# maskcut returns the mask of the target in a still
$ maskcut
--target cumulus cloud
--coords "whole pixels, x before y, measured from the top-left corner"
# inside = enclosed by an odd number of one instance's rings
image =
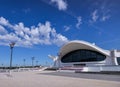
[[[60,46],[68,42],[68,39],[62,35],[61,34],[57,34],[55,40],[54,38],[53,43],[58,45],[59,46]]]
[[[51,0],[51,2],[56,4],[59,10],[66,10],[67,8],[67,2],[66,4],[65,0]]]
[[[5,17],[0,17],[0,24],[6,26],[10,25],[9,24],[9,21],[4,18]]]
[[[64,36],[60,34],[57,34],[55,29],[54,28],[51,32],[52,43],[54,44],[58,44],[56,45],[60,46],[68,42],[68,39]]]
[[[9,23],[9,21],[2,17],[0,17],[1,18],[0,21],[0,45],[9,45],[10,42],[16,42],[16,46],[30,47],[31,46],[36,45],[43,44],[47,45],[54,44],[59,46],[69,41],[68,40],[65,36],[64,36],[60,34],[57,33],[55,29],[51,27],[51,23],[48,21],[45,22],[45,24],[39,23],[37,26],[25,27],[24,23],[21,22],[17,24],[11,25],[13,24]],[[6,28],[9,27],[12,31],[13,32],[9,32],[11,31]]]
[[[0,25],[0,34],[7,34],[7,32],[4,27]]]
[[[77,21],[76,28],[79,29],[81,24],[82,24],[82,17],[80,15],[78,18],[77,16]]]

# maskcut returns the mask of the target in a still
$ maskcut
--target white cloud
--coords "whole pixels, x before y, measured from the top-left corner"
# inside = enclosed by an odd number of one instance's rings
[[[101,19],[101,21],[105,21],[109,19],[110,17],[110,15],[103,15]]]
[[[108,15],[109,11],[105,10],[101,9],[103,10],[95,10],[93,11],[91,17],[92,15],[92,19],[88,22],[92,23],[96,23],[95,22],[99,21],[103,22],[107,20],[111,17],[109,13]],[[98,13],[99,13],[99,14],[98,15]]]
[[[96,22],[99,16],[98,15],[98,10],[94,10],[92,14],[92,22]]]
[[[5,26],[9,25],[9,21],[2,17],[0,17],[0,24]]]
[[[7,34],[7,32],[4,27],[0,25],[0,34]]]
[[[9,45],[10,42],[16,42],[17,40],[17,42],[21,39],[19,38],[13,33],[8,33],[10,34],[1,35],[0,33],[0,45]]]
[[[55,39],[54,38],[53,43],[58,45],[59,46],[60,46],[68,42],[68,39],[64,36],[60,34],[56,34]]]
[[[67,8],[67,3],[63,0],[51,0],[51,2],[56,4],[59,10],[66,10]]]
[[[70,26],[64,26],[65,31],[69,31],[70,30]]]
[[[82,24],[82,17],[80,15],[78,18],[77,16],[77,21],[76,28],[79,29],[81,24]]]
[[[57,34],[55,29],[51,27],[51,23],[48,21],[45,22],[45,24],[39,23],[38,26],[34,27],[36,26],[26,27],[25,28],[24,23],[21,22],[17,24],[13,25],[11,23],[7,22],[8,21],[4,18],[2,17],[0,18],[4,19],[4,22],[1,22],[0,27],[0,32],[3,32],[5,33],[3,34],[0,33],[0,45],[9,45],[10,42],[16,42],[16,46],[29,47],[35,45],[43,44],[47,45],[54,44],[59,46],[69,41],[68,40],[65,36],[64,36],[60,34]],[[6,29],[5,31],[4,27],[9,27],[9,25],[11,29],[12,27],[12,32],[11,32]]]

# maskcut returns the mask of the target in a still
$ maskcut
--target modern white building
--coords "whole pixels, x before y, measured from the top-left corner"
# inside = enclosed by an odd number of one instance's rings
[[[93,43],[93,44],[90,43],[85,41],[75,40],[76,41],[71,41],[66,44],[60,49],[58,59],[59,63],[59,67],[61,67],[61,69],[66,69],[86,71],[120,71],[120,50],[106,50],[101,48],[97,46]]]

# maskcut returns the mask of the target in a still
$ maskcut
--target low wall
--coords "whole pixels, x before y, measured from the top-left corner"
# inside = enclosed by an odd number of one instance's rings
[[[114,71],[112,72],[116,71],[120,71],[120,66],[91,66],[89,67],[84,67],[82,71],[83,72],[96,72],[109,71]]]

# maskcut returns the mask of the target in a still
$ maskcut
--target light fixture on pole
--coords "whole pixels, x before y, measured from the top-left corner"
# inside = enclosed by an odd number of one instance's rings
[[[11,52],[10,59],[10,65],[9,69],[12,69],[12,58],[13,50],[15,43],[16,42],[12,42],[8,45],[10,45]]]

